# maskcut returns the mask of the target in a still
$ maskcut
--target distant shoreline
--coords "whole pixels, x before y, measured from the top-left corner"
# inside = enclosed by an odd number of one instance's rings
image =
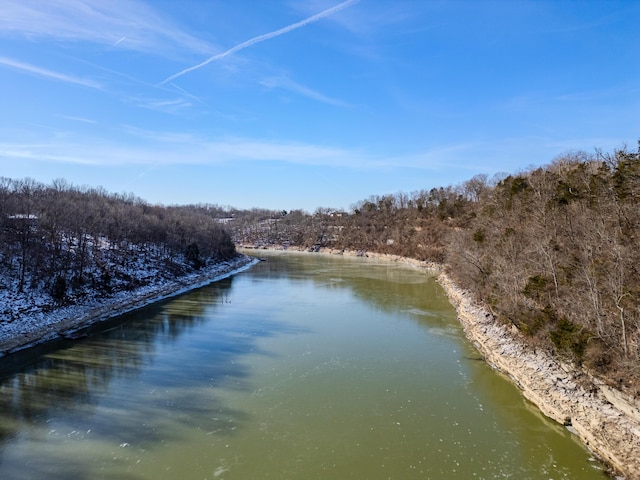
[[[61,308],[50,313],[57,319],[40,325],[33,318],[28,327],[11,323],[0,325],[0,357],[60,338],[73,338],[82,329],[162,300],[206,285],[222,279],[249,268],[260,260],[246,255],[239,255],[238,257],[203,268],[194,273],[149,287],[142,287],[129,292],[122,292],[110,298],[87,305],[80,304]]]
[[[534,404],[546,416],[566,427],[582,441],[587,448],[612,470],[630,480],[640,480],[640,403],[599,381],[587,373],[571,365],[563,364],[556,358],[544,351],[537,351],[525,343],[520,333],[496,321],[486,309],[474,302],[470,293],[462,290],[447,276],[441,264],[420,261],[395,255],[325,249],[319,249],[318,254],[366,257],[402,263],[434,271],[438,274],[438,279],[456,310],[466,336],[480,352],[487,363],[510,379],[522,392],[525,398]],[[261,250],[287,252],[309,252],[296,247],[284,248],[237,247],[257,253]]]

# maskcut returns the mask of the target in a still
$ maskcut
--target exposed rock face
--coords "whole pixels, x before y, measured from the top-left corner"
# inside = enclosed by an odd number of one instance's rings
[[[525,397],[537,406],[544,414],[573,430],[587,446],[606,463],[630,480],[640,480],[640,404],[620,392],[605,385],[579,369],[561,363],[546,351],[537,351],[526,345],[516,330],[496,322],[486,310],[474,303],[470,295],[457,287],[444,273],[439,278],[457,312],[467,337],[478,349],[488,363],[511,378],[521,389]]]

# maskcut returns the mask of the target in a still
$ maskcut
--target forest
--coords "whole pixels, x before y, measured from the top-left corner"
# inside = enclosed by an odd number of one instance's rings
[[[242,211],[220,209],[216,214],[224,218],[236,243],[250,246],[298,246],[312,251],[323,247],[341,250],[388,253],[444,264],[450,276],[462,287],[473,293],[499,320],[516,328],[537,348],[543,348],[598,375],[619,388],[640,397],[640,142],[637,151],[620,148],[612,153],[573,152],[557,158],[548,165],[494,178],[478,175],[459,185],[414,192],[371,197],[356,204],[347,212],[320,208],[312,214],[259,210]]]
[[[50,185],[44,185],[31,179],[16,180],[0,177],[0,290],[18,295],[34,297],[46,291],[54,305],[64,305],[95,293],[106,295],[118,290],[130,290],[144,285],[152,275],[171,279],[214,262],[232,257],[237,254],[230,236],[223,227],[200,209],[184,206],[163,206],[151,205],[131,195],[111,194],[100,188],[76,187],[58,179]],[[5,308],[1,321],[13,321],[14,309]]]

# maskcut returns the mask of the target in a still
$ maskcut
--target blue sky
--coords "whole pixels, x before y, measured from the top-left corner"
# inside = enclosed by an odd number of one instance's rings
[[[635,149],[640,131],[640,1],[587,1],[264,0],[0,0],[0,177],[31,178],[46,183],[61,177],[76,185],[101,186],[112,192],[130,192],[154,204],[213,203],[241,208],[302,209],[312,212],[318,207],[346,208],[371,196],[457,184],[477,174],[514,173],[573,150],[611,150],[626,145]]]

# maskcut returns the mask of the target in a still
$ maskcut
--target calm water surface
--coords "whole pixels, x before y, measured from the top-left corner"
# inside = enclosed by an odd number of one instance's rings
[[[515,388],[478,359],[478,353],[467,343],[445,294],[429,274],[409,267],[373,261],[306,254],[263,254],[267,260],[226,280],[128,315],[125,322],[114,322],[87,338],[0,360],[0,479],[14,479],[368,479],[605,479],[599,466],[565,429],[548,421],[522,399]]]

